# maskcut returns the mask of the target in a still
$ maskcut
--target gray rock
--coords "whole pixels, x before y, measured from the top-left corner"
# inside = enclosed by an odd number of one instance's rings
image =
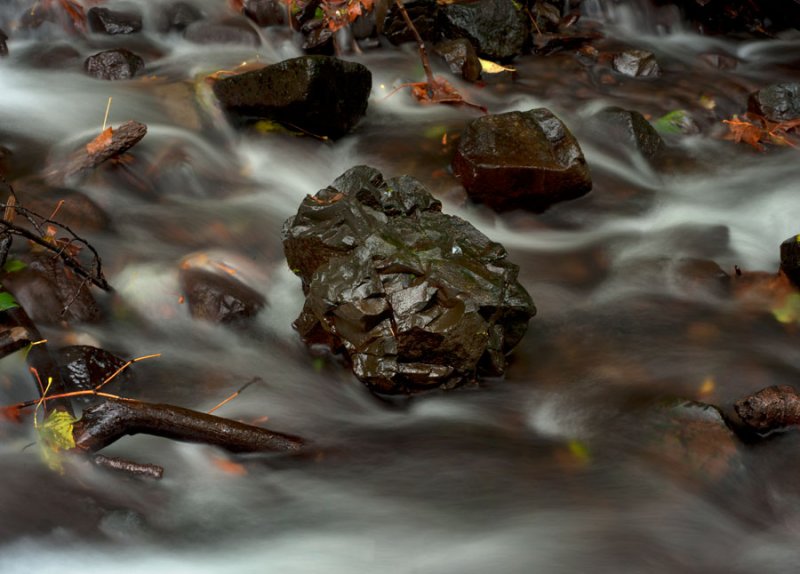
[[[452,73],[461,76],[467,81],[474,82],[478,80],[481,75],[482,67],[476,52],[469,40],[462,39],[450,40],[437,44],[434,48],[435,52],[441,56],[448,65]]]
[[[577,141],[562,122],[547,109],[539,108],[524,112],[514,112],[484,116],[471,122],[463,133],[452,164],[454,172],[472,199],[499,210],[522,208],[541,210],[556,202],[579,197],[591,190],[592,184],[586,161]]]
[[[412,392],[434,388],[450,388],[474,380],[479,374],[500,375],[505,369],[507,353],[520,341],[535,310],[529,295],[517,280],[518,267],[507,260],[507,252],[464,220],[441,213],[441,204],[415,179],[405,176],[384,181],[380,171],[361,165],[343,174],[329,187],[304,200],[295,216],[286,221],[282,235],[288,264],[302,280],[307,299],[295,326],[308,345],[324,345],[349,357],[354,373],[373,390],[383,393]]]
[[[660,67],[652,52],[641,50],[628,50],[614,55],[612,62],[613,69],[620,73],[631,77],[644,78],[652,78],[659,77],[661,73]]]
[[[278,63],[258,70],[219,80],[214,86],[214,91],[222,106],[231,118],[238,123],[246,123],[260,119],[271,119],[319,136],[338,138],[350,131],[366,112],[372,81],[370,71],[362,64],[344,61],[331,56],[303,56]]]
[[[126,49],[111,49],[93,55],[87,58],[84,64],[84,68],[87,73],[95,78],[107,80],[120,80],[133,78],[139,72],[144,68],[144,62],[142,58],[136,54]]]
[[[762,89],[750,95],[748,101],[748,111],[758,114],[773,122],[782,122],[800,118],[800,83],[787,83],[775,84]]]

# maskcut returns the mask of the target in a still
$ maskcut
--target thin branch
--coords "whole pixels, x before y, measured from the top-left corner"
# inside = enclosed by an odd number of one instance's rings
[[[417,42],[423,68],[425,72],[429,87],[429,97],[432,97],[432,87],[434,83],[434,78],[427,53],[424,41],[412,21],[402,1],[403,0],[394,0],[406,24],[414,36]]]

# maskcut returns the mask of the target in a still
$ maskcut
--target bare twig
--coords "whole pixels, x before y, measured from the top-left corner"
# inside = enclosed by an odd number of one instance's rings
[[[108,457],[97,453],[92,459],[92,462],[97,465],[114,470],[122,471],[135,476],[140,476],[157,480],[162,478],[164,470],[163,467],[157,465],[138,463],[115,457]]]
[[[412,21],[402,1],[403,0],[394,0],[406,24],[414,36],[417,42],[423,68],[424,69],[429,87],[428,92],[429,97],[432,97],[433,93],[434,78],[424,41]]]

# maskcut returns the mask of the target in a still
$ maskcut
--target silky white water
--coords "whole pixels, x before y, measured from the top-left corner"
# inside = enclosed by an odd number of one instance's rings
[[[729,411],[734,400],[768,385],[796,383],[800,361],[796,326],[778,323],[769,303],[738,298],[719,289],[714,270],[686,272],[687,258],[718,265],[721,271],[778,271],[780,242],[798,232],[799,150],[774,147],[764,154],[722,139],[722,118],[745,111],[748,92],[773,82],[798,79],[797,40],[739,42],[695,36],[688,27],[658,28],[642,5],[585,2],[586,14],[603,23],[609,47],[623,43],[655,51],[665,72],[660,80],[601,82],[568,52],[519,58],[518,82],[475,87],[452,79],[468,99],[496,113],[545,106],[557,113],[578,137],[595,181],[591,194],[541,213],[497,213],[469,203],[449,169],[454,137],[478,113],[470,108],[420,107],[403,91],[384,99],[395,84],[422,79],[414,46],[347,55],[372,69],[373,91],[366,117],[352,134],[334,143],[277,134],[245,135],[230,128],[211,99],[203,75],[247,61],[274,62],[300,53],[285,33],[262,30],[260,48],[200,46],[147,31],[159,9],[143,1],[148,59],[142,79],[107,83],[83,75],[82,60],[99,49],[50,25],[34,33],[10,34],[10,56],[0,61],[0,144],[9,149],[10,180],[21,197],[39,172],[99,131],[109,96],[113,126],[131,118],[148,124],[148,136],[132,150],[133,164],[93,174],[75,186],[109,214],[111,229],[82,232],[102,254],[108,279],[116,289],[108,322],[45,331],[52,345],[85,340],[131,357],[161,352],[160,358],[138,363],[136,380],[113,393],[207,410],[257,375],[263,379],[218,413],[296,434],[314,443],[315,457],[244,457],[234,474],[221,465],[229,456],[212,448],[138,436],[118,441],[107,453],[166,467],[162,482],[139,481],[76,463],[62,476],[45,467],[33,446],[33,424],[0,423],[0,573],[36,572],[349,573],[588,572],[697,573],[791,572],[800,560],[800,495],[795,458],[800,441],[792,432],[765,444],[739,445],[735,454],[692,454],[661,438],[665,422],[655,405],[664,397],[703,400]],[[463,217],[507,248],[539,310],[502,381],[406,400],[383,401],[371,396],[342,363],[312,358],[290,326],[303,304],[300,282],[284,263],[279,229],[302,200],[359,163],[373,165],[389,176],[416,176],[443,202],[445,211]],[[265,295],[269,303],[252,334],[194,321],[180,300],[180,262],[199,255],[227,264]],[[697,117],[702,134],[668,138],[679,162],[659,170],[610,141],[600,141],[584,127],[590,113],[612,103],[656,117],[683,107]],[[35,392],[19,358],[0,362],[0,404],[31,398]],[[81,54],[57,69],[36,69],[24,57],[64,39]],[[742,60],[734,70],[717,70],[698,60],[708,51],[722,51]],[[0,13],[6,32],[20,7],[9,3]],[[226,9],[223,2],[200,3],[211,16]],[[717,102],[714,112],[701,106],[701,95]],[[164,149],[175,150],[177,159],[163,162]]]

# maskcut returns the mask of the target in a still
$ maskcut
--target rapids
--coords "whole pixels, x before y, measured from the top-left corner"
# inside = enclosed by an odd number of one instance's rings
[[[699,37],[669,13],[655,12],[644,3],[585,1],[584,10],[607,34],[600,47],[628,45],[655,51],[665,74],[658,80],[607,80],[567,52],[517,59],[518,81],[476,87],[452,80],[468,99],[496,113],[546,105],[561,117],[580,141],[595,180],[592,193],[539,214],[499,213],[469,203],[448,169],[454,137],[476,111],[466,108],[419,106],[403,91],[386,98],[393,86],[421,78],[413,45],[347,55],[371,68],[374,88],[366,116],[354,133],[334,143],[282,135],[243,135],[232,130],[214,107],[202,76],[247,61],[273,62],[300,54],[285,30],[262,30],[260,48],[201,45],[145,31],[139,41],[148,64],[142,79],[106,83],[83,75],[82,59],[99,50],[51,25],[11,37],[9,57],[0,60],[0,144],[12,150],[10,179],[21,195],[49,162],[99,131],[108,97],[114,126],[131,118],[149,125],[148,136],[134,149],[135,162],[116,172],[90,176],[79,187],[109,214],[113,228],[82,233],[98,248],[116,293],[108,303],[112,319],[101,325],[46,330],[52,345],[87,341],[134,357],[159,352],[162,357],[138,364],[136,381],[116,393],[207,410],[255,376],[264,378],[218,414],[249,421],[268,416],[267,426],[312,440],[322,454],[312,458],[248,457],[232,474],[219,450],[147,437],[129,437],[106,449],[110,454],[166,466],[163,482],[138,481],[78,464],[62,476],[45,468],[35,450],[33,425],[0,422],[0,573],[9,574],[144,572],[238,573],[464,573],[507,572],[785,573],[800,564],[799,432],[707,459],[659,443],[665,420],[653,406],[668,397],[706,401],[729,411],[734,400],[768,385],[796,383],[800,362],[797,325],[778,323],[767,301],[735,298],[719,290],[714,269],[687,270],[686,259],[713,261],[723,270],[777,271],[779,242],[798,232],[798,149],[771,148],[766,154],[722,139],[722,119],[744,111],[748,92],[773,82],[800,79],[798,35],[769,42]],[[539,310],[504,379],[407,400],[378,401],[337,361],[312,358],[290,326],[303,304],[300,283],[284,263],[279,229],[303,199],[358,163],[373,165],[389,177],[406,173],[420,179],[454,213],[506,246]],[[268,297],[254,336],[192,321],[179,301],[178,269],[182,260],[203,255],[232,267]],[[675,164],[660,171],[582,128],[590,113],[608,104],[636,109],[654,118],[679,108],[692,111],[702,135],[671,136]],[[0,362],[0,403],[30,399],[33,391],[21,360],[12,356]],[[56,69],[36,69],[30,63],[44,48],[64,41],[81,55]],[[716,70],[699,57],[713,51],[739,60],[734,70]],[[0,5],[0,26],[8,31],[22,1]],[[139,0],[147,31],[157,14],[152,2]],[[199,2],[209,14],[226,10],[224,1]]]

